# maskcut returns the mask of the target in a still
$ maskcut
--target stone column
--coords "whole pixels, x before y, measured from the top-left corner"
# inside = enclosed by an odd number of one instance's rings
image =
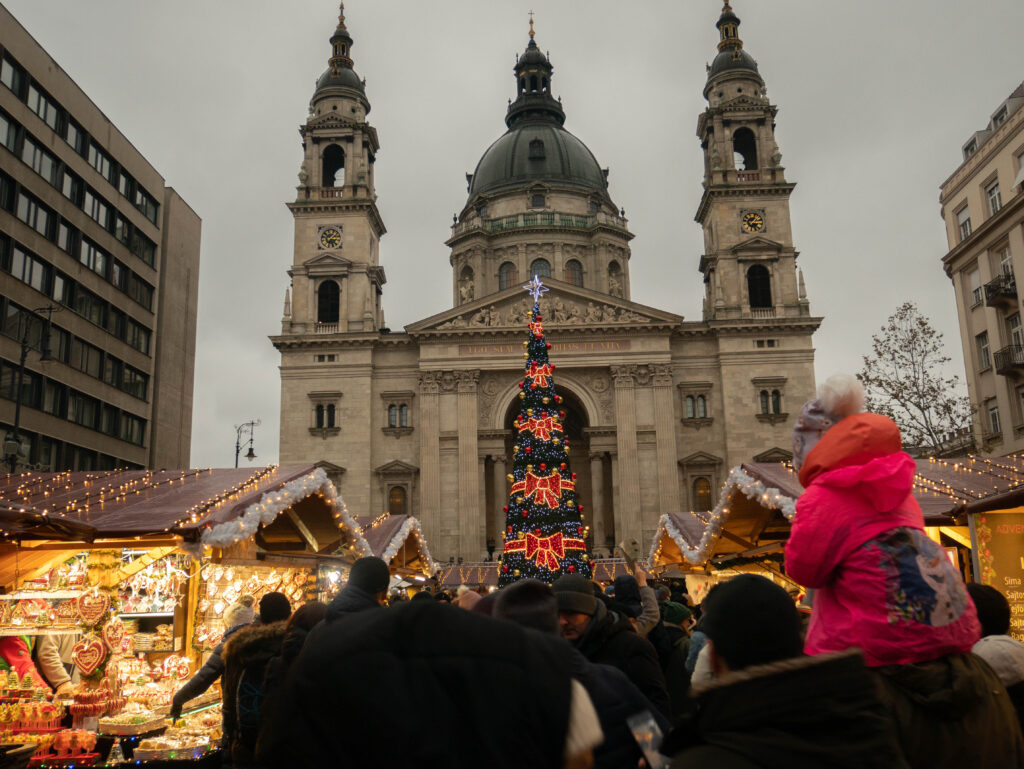
[[[420,517],[427,543],[438,558],[448,554],[441,553],[440,461],[439,440],[440,427],[439,420],[439,372],[421,372],[419,378],[420,397],[419,402],[420,464]]]
[[[619,469],[618,456],[617,452],[610,454],[610,459],[612,486],[613,508],[611,519],[612,528],[611,532],[606,530],[606,542],[609,535],[612,537],[611,555],[614,555],[614,547],[616,543],[622,539],[622,535],[621,522],[619,516],[619,510],[621,509],[620,496]],[[606,527],[609,519],[606,515]]]
[[[659,514],[679,511],[680,507],[678,490],[677,467],[676,424],[673,396],[673,382],[671,364],[650,364],[656,419],[657,472],[659,491]]]
[[[615,397],[619,492],[615,514],[616,536],[620,539],[635,539],[639,542],[642,538],[640,519],[640,493],[635,404],[635,383],[638,367],[634,365],[610,367],[615,389]]]
[[[339,282],[339,316],[338,328],[339,332],[344,333],[348,331],[349,292],[350,288],[350,282],[347,275],[341,275]]]
[[[478,458],[478,468],[477,472],[478,482],[478,496],[479,524],[482,530],[482,539],[485,545],[488,536],[493,536],[493,533],[489,532],[487,522],[490,514],[487,500],[486,477],[486,471],[487,455],[480,455]],[[478,557],[484,560],[486,551],[482,551]]]
[[[478,440],[477,386],[480,370],[453,371],[457,381],[458,466],[459,490],[458,505],[459,527],[459,554],[467,560],[479,560],[482,544],[479,503]]]
[[[492,457],[493,462],[492,466],[494,497],[493,508],[491,512],[495,523],[494,527],[496,543],[496,554],[503,550],[503,535],[505,531],[506,517],[503,508],[507,503],[509,486],[506,477],[506,457],[502,455]]]
[[[591,503],[591,512],[590,517],[592,524],[592,529],[594,548],[604,550],[606,536],[604,515],[603,484],[603,466],[604,456],[603,452],[590,453]]]

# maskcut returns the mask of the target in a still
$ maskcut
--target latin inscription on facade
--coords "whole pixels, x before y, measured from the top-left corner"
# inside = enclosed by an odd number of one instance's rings
[[[630,340],[608,340],[608,341],[553,343],[550,351],[552,355],[579,353],[601,353],[627,351],[631,346]],[[459,356],[496,356],[514,354],[522,352],[522,346],[514,344],[464,344],[459,346]]]

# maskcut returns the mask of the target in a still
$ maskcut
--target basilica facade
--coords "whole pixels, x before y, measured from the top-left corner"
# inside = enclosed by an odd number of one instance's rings
[[[295,220],[294,256],[280,334],[271,338],[281,355],[281,464],[315,462],[326,468],[353,514],[407,513],[420,518],[434,558],[474,561],[500,553],[528,304],[522,285],[537,274],[549,288],[541,306],[566,417],[571,459],[594,553],[605,554],[622,540],[648,547],[662,512],[709,509],[729,468],[744,461],[788,459],[792,418],[814,391],[812,335],[822,320],[811,315],[791,231],[788,201],[795,184],[787,181],[774,135],[776,107],[769,102],[759,68],[739,38],[739,20],[727,2],[717,23],[720,38],[703,93],[709,105],[696,122],[705,164],[704,191],[695,219],[704,232],[705,253],[691,257],[706,289],[699,321],[634,301],[630,288],[631,232],[621,209],[611,197],[607,175],[585,144],[564,128],[565,112],[553,93],[553,67],[531,36],[514,69],[515,96],[505,113],[506,132],[485,150],[469,181],[469,194],[450,232],[452,309],[394,331],[384,327],[382,303],[385,273],[378,247],[386,229],[375,203],[374,162],[379,146],[363,81],[353,69],[352,40],[342,15],[332,36],[329,65],[317,84],[302,133],[304,156],[296,197],[289,205]]]

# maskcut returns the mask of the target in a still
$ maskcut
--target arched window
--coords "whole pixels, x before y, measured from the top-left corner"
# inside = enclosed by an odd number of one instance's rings
[[[701,395],[696,398],[696,414],[698,418],[707,418],[707,411],[706,400],[705,396]]]
[[[332,428],[335,427],[335,404],[328,404],[326,407],[326,427]]]
[[[746,171],[756,170],[758,166],[756,139],[753,133],[749,128],[744,127],[735,131],[733,135],[733,148],[734,152],[741,160],[743,166],[741,169],[737,164],[737,170]]]
[[[536,75],[532,75],[530,78],[530,89],[533,93],[538,90],[538,80]]]
[[[322,158],[322,174],[321,187],[340,187],[344,185],[345,175],[345,154],[343,148],[336,144],[332,144],[325,148]]]
[[[773,307],[770,276],[766,267],[762,265],[754,265],[749,268],[747,275],[749,301],[751,308],[769,308]]]
[[[691,419],[695,418],[695,400],[693,396],[688,395],[685,399],[685,416],[687,419]]]
[[[318,286],[317,293],[318,304],[317,309],[317,319],[319,323],[339,323],[339,302],[340,290],[338,284],[332,280],[325,280]]]
[[[525,91],[526,89],[526,78],[522,76],[519,80],[519,89],[521,93]]]
[[[499,269],[499,290],[504,290],[509,288],[518,282],[516,265],[511,262],[504,262]]]
[[[779,390],[773,390],[771,394],[771,405],[773,414],[781,414],[781,395]]]
[[[409,427],[409,409],[408,405],[402,404],[399,409],[399,427]]]
[[[388,427],[393,428],[398,426],[398,410],[396,405],[389,405],[388,410]]]
[[[583,269],[581,264],[578,260],[572,259],[567,262],[565,266],[565,273],[564,278],[566,282],[579,287],[583,287]]]
[[[551,277],[551,265],[546,259],[540,258],[533,261],[530,266],[530,276]]]
[[[400,486],[392,487],[388,495],[388,512],[392,515],[404,515],[406,512],[406,492],[404,487]]]
[[[712,508],[712,495],[710,482],[706,477],[701,477],[694,480],[693,487],[693,510],[699,512],[710,511]]]
[[[548,89],[548,80],[546,76],[542,76],[542,90],[546,92]]]
[[[321,428],[325,427],[325,408],[323,404],[318,404],[315,408],[315,424],[317,428]]]
[[[760,405],[761,414],[770,414],[770,397],[767,390],[762,390],[759,395]]]

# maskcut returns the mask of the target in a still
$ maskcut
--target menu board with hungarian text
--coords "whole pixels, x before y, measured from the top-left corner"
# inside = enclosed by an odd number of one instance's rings
[[[971,538],[973,547],[974,572],[976,581],[996,588],[1006,596],[1011,608],[1011,624],[1009,634],[1020,641],[1024,641],[1024,508],[1013,508],[1012,510],[973,514],[969,516]]]

